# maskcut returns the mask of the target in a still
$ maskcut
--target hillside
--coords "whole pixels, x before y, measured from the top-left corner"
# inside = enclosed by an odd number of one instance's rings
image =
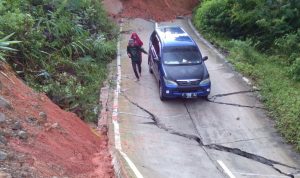
[[[122,0],[123,5],[124,9],[121,13],[121,17],[137,18],[151,19],[157,21],[163,21],[172,20],[179,16],[191,15],[192,14],[192,10],[198,5],[199,1],[197,0],[178,0],[174,1],[168,0],[155,0],[151,1],[131,0]]]
[[[72,113],[64,111],[56,105],[44,94],[35,92],[27,86],[19,79],[15,75],[8,67],[2,64],[0,79],[0,113],[0,125],[1,129],[0,134],[0,160],[1,162],[0,177],[4,177],[6,173],[13,177],[47,177],[58,176],[81,177],[112,177],[112,173],[111,158],[108,152],[107,143],[107,137],[91,130],[79,117]]]

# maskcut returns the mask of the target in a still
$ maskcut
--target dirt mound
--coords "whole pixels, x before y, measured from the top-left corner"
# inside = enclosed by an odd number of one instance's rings
[[[12,73],[8,67],[1,65],[0,76],[0,173],[0,177],[4,177],[5,174],[9,174],[13,177],[51,177],[55,176],[82,177],[113,177],[113,170],[111,164],[111,158],[107,148],[108,139],[106,135],[100,135],[97,131],[93,130],[82,121],[74,114],[62,110],[56,105],[50,101],[46,95],[35,92],[28,87]]]
[[[197,0],[175,0],[177,1],[171,0],[121,0],[121,1],[123,5],[123,10],[120,15],[123,17],[141,18],[148,19],[152,19],[159,22],[160,21],[166,21],[175,19],[178,16],[184,16],[192,14],[192,10],[198,5],[199,1]]]

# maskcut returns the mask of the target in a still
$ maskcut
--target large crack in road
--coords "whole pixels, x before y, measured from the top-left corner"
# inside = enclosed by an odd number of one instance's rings
[[[215,101],[208,99],[208,103],[209,102],[217,104],[227,105],[232,106],[241,107],[255,109],[266,109],[264,107],[260,107],[247,105],[243,105],[234,103],[230,103],[222,102]]]
[[[226,105],[240,107],[242,107],[256,109],[263,109],[263,110],[266,108],[262,107],[254,106],[238,104],[234,103],[228,103],[226,102],[214,101],[218,98],[232,95],[248,93],[252,93],[260,90],[247,90],[245,91],[232,92],[230,93],[220,94],[214,95],[207,99],[207,101],[212,103]]]
[[[187,139],[196,141],[199,145],[200,147],[219,151],[226,152],[239,156],[255,161],[263,164],[269,166],[276,171],[281,174],[288,177],[294,178],[296,173],[300,172],[300,169],[283,163],[266,158],[262,156],[247,152],[242,150],[238,148],[234,148],[228,147],[218,144],[204,144],[202,140],[201,136],[193,135],[180,132],[168,127],[156,116],[148,110],[131,100],[125,93],[121,93],[122,96],[132,104],[134,105],[143,111],[150,115],[150,117],[149,117],[157,127],[171,134],[186,138]],[[282,166],[288,168],[293,169],[296,171],[293,173],[287,173],[276,167],[276,165]],[[189,115],[189,116],[193,123],[195,126],[195,124],[192,117],[190,112],[185,104],[186,109]],[[230,94],[224,94],[220,95],[214,95],[219,97],[222,96],[226,96]],[[243,93],[241,92],[237,92],[233,93],[229,93],[232,94]],[[198,135],[200,135],[199,132]],[[206,151],[205,152],[208,154]]]
[[[219,94],[214,95],[210,97],[211,99],[221,97],[227,96],[240,94],[251,93],[256,92],[261,90],[256,89],[254,90],[250,90],[240,91],[227,93]]]

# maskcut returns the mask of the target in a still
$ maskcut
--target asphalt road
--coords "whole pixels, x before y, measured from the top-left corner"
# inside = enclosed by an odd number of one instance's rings
[[[154,178],[198,178],[249,177],[262,178],[299,177],[300,159],[299,155],[292,150],[291,146],[287,145],[275,130],[273,121],[267,117],[264,107],[258,100],[254,91],[238,74],[231,69],[229,65],[199,39],[189,26],[187,20],[178,20],[161,24],[181,25],[194,39],[198,44],[203,55],[207,55],[209,59],[206,62],[212,83],[212,90],[208,101],[201,99],[184,100],[184,99],[171,100],[163,102],[159,100],[158,86],[154,76],[148,72],[147,55],[143,55],[143,61],[142,66],[143,70],[141,80],[136,82],[129,58],[126,53],[126,48],[130,34],[134,31],[138,33],[144,43],[144,48],[148,50],[149,37],[154,28],[154,23],[139,19],[124,21],[120,46],[121,72],[121,90],[118,101],[119,105],[118,114],[122,149],[126,153],[143,177]],[[134,172],[129,173],[134,177]],[[127,169],[131,169],[128,164]]]

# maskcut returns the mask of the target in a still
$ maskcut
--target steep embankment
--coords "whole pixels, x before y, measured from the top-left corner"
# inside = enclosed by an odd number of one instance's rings
[[[174,20],[177,16],[189,15],[192,14],[192,10],[196,7],[199,2],[198,0],[178,0],[174,1],[168,0],[154,0],[150,1],[132,0],[122,0],[123,5],[124,9],[121,14],[122,17],[131,17],[135,18],[137,17],[147,19],[152,19],[158,21]]]
[[[107,137],[91,130],[84,122],[74,114],[62,110],[58,106],[51,102],[45,94],[36,93],[15,76],[7,66],[2,64],[0,78],[0,164],[0,177],[4,177],[5,173],[14,177],[47,177],[58,176],[81,177],[112,177],[111,159],[107,147]]]

